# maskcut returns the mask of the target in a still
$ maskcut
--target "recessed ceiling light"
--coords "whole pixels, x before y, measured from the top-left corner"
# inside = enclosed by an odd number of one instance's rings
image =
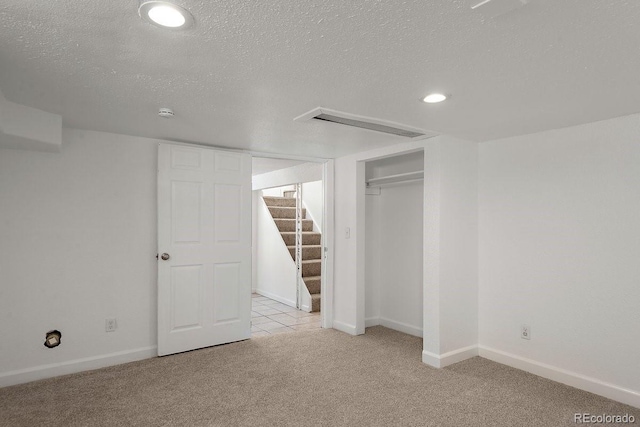
[[[447,99],[447,96],[443,94],[437,93],[433,93],[428,95],[422,100],[426,103],[438,103],[443,101]]]
[[[193,16],[185,9],[177,5],[167,1],[160,1],[154,0],[144,1],[140,1],[139,12],[140,17],[148,22],[161,27],[172,29],[185,29],[193,24]]]

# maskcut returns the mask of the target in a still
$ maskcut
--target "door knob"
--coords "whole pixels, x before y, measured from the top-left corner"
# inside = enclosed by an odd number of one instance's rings
[[[168,253],[164,253],[161,255],[161,259],[166,261],[170,259],[170,255]]]

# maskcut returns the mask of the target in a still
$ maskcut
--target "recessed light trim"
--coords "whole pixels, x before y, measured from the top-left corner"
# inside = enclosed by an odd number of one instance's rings
[[[194,20],[192,15],[184,8],[168,1],[150,0],[144,0],[140,2],[139,10],[139,14],[142,19],[156,26],[173,30],[183,30],[193,25]]]
[[[428,103],[437,103],[445,101],[448,97],[446,95],[439,93],[431,93],[423,98],[423,102]]]

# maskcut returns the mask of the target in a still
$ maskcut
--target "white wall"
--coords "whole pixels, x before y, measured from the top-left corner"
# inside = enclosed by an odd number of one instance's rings
[[[314,224],[314,231],[322,232],[323,216],[323,202],[324,198],[323,189],[323,184],[322,180],[317,181],[302,183],[302,199],[303,205],[306,209],[307,214],[306,219],[312,219]]]
[[[382,188],[380,195],[366,195],[366,229],[365,304],[366,322],[367,326],[379,324],[417,336],[422,336],[423,328],[423,264],[423,185],[420,181]]]
[[[480,149],[480,195],[479,199],[480,237],[480,343],[486,350],[480,353],[526,369],[540,369],[539,374],[569,382],[583,388],[640,406],[640,395],[619,390],[623,388],[640,393],[640,285],[640,141],[640,114],[585,125],[484,143]],[[524,323],[531,327],[531,341],[520,339],[520,328]]]
[[[64,129],[61,153],[50,153],[0,149],[0,325],[0,386],[33,379],[156,355],[156,197],[157,141],[111,134]],[[45,332],[58,328],[62,333],[61,346],[49,350],[43,346]],[[117,317],[118,331],[105,333],[105,318]]]
[[[252,175],[258,175],[273,171],[291,167],[301,164],[306,163],[305,161],[285,159],[266,157],[252,157]]]
[[[289,186],[285,186],[265,189],[261,190],[263,196],[279,197],[283,197],[285,191],[295,191],[295,185],[287,185]]]
[[[440,282],[440,323],[441,331],[440,352],[445,354],[467,347],[476,345],[478,341],[478,144],[457,140],[440,145],[441,172],[440,179],[440,264],[439,268]]]
[[[322,180],[323,176],[323,164],[310,162],[303,164],[258,175],[252,176],[252,190],[259,190],[299,183]]]
[[[263,199],[260,197],[255,208],[257,217],[256,236],[254,243],[256,257],[255,261],[256,273],[256,279],[255,286],[256,292],[263,295],[294,307],[296,306],[297,286],[297,279],[296,266]]]

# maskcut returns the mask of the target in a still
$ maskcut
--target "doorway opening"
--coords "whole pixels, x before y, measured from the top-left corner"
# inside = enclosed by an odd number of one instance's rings
[[[252,250],[253,254],[251,333],[252,337],[314,329],[322,327],[322,291],[325,250],[325,240],[323,236],[325,209],[324,196],[324,164],[296,160],[252,157]]]
[[[365,237],[364,241],[365,257],[364,265],[365,327],[382,326],[419,337],[423,336],[423,223],[424,187],[424,151],[417,151],[369,161],[365,162]]]

